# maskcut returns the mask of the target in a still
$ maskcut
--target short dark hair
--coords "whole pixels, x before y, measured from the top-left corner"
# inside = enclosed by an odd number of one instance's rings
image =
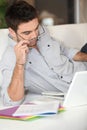
[[[33,20],[34,18],[38,18],[37,10],[31,5],[28,3],[24,1],[19,1],[17,2],[16,2],[8,7],[5,15],[5,19],[8,27],[10,27],[15,31],[17,31],[18,27],[21,23],[27,22]]]

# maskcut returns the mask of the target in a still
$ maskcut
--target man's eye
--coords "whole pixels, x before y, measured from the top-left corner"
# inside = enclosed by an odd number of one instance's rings
[[[24,32],[24,35],[29,35],[31,33],[29,32]]]

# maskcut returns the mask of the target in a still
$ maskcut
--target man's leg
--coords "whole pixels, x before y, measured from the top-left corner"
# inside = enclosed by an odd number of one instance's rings
[[[81,49],[80,51],[86,53],[87,53],[87,42]]]

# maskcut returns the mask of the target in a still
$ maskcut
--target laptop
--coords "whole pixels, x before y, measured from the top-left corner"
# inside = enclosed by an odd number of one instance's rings
[[[63,102],[63,105],[65,108],[78,106],[87,105],[87,71],[83,71],[79,72],[76,72],[73,79],[68,91]]]
[[[61,105],[66,108],[74,107],[78,106],[87,105],[87,71],[83,71],[79,72],[76,72],[74,76],[71,84],[67,93],[67,94],[64,95],[63,93],[53,92],[43,92],[43,96],[44,95],[51,97],[53,96],[53,98],[58,98]]]

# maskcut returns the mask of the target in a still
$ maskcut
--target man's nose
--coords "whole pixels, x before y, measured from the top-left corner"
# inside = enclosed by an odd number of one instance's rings
[[[31,38],[32,37],[33,38],[37,37],[38,33],[35,31],[33,31],[32,34]]]

